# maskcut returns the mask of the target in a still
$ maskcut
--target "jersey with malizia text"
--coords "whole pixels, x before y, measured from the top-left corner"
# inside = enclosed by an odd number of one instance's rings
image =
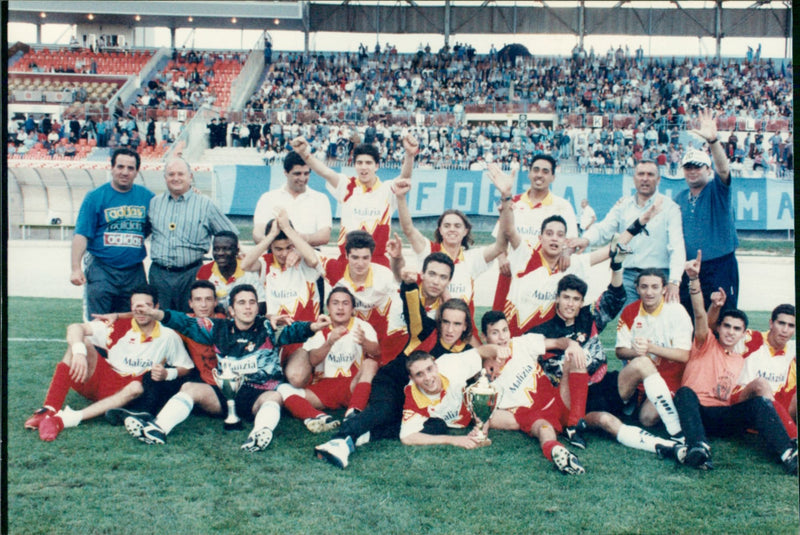
[[[94,345],[107,351],[107,361],[115,371],[124,376],[132,375],[137,376],[141,375],[157,364],[163,363],[168,366],[192,369],[194,365],[177,333],[157,321],[150,335],[144,334],[134,318],[121,318],[109,323],[97,320],[91,322],[92,335],[87,338]]]
[[[796,348],[794,340],[790,340],[782,350],[777,350],[769,345],[767,338],[768,333],[751,330],[747,329],[744,340],[744,366],[739,378],[739,385],[746,385],[758,377],[762,377],[770,383],[773,393],[777,393],[781,391],[791,391],[797,385],[796,372]],[[736,351],[739,352],[742,348],[737,346]]]
[[[310,267],[302,260],[293,267],[281,267],[271,252],[261,256],[263,284],[266,291],[266,309],[268,314],[288,315],[295,320],[314,322],[318,316],[320,309],[320,301],[316,281],[323,272],[320,262],[315,268]]]
[[[364,338],[369,341],[377,342],[377,335],[370,324],[358,318],[351,318],[347,328],[347,332],[332,345],[326,358],[315,367],[313,381],[315,383],[324,378],[353,377],[357,375],[365,358],[370,358],[375,356],[365,354],[362,346],[356,342],[353,333],[355,327],[360,327],[364,334]],[[316,349],[324,345],[333,330],[333,326],[328,326],[314,334],[302,347],[308,351]]]
[[[519,337],[513,337],[509,343],[511,355],[499,371],[499,375],[492,383],[499,393],[497,408],[502,409],[510,409],[522,407],[528,408],[536,406],[543,408],[554,399],[558,392],[545,374],[538,361],[539,356],[545,353],[544,336],[537,334],[526,334]]]
[[[405,399],[400,434],[400,438],[422,431],[425,423],[429,418],[438,418],[444,421],[450,428],[465,428],[471,421],[471,416],[464,402],[464,389],[469,379],[480,371],[482,361],[476,350],[471,350],[456,354],[441,355],[436,361],[443,388],[440,393],[432,395],[426,393],[415,385],[412,380],[404,389]]]
[[[550,266],[541,253],[541,243],[533,249],[525,240],[521,240],[518,247],[510,252],[508,256],[512,275],[509,289],[504,308],[504,312],[509,324],[509,329],[512,336],[519,336],[534,327],[552,318],[555,314],[558,282],[567,274],[574,274],[585,281],[590,268],[590,254],[573,255],[568,270],[561,272],[557,265]]]
[[[264,288],[257,273],[244,271],[241,267],[241,261],[237,258],[237,265],[233,275],[227,278],[221,273],[215,261],[204,264],[198,271],[196,277],[197,280],[207,280],[215,286],[218,304],[223,310],[227,310],[229,303],[228,297],[232,290],[237,286],[245,284],[250,284],[256,289],[258,302],[265,302]]]
[[[348,177],[340,173],[337,187],[333,188],[330,184],[326,186],[329,192],[336,198],[340,205],[340,220],[341,226],[338,240],[341,256],[345,257],[345,238],[348,232],[356,230],[364,230],[371,234],[376,244],[373,256],[375,260],[385,257],[387,243],[390,237],[391,225],[391,216],[397,208],[397,201],[394,191],[394,181],[381,182],[378,178],[371,187],[366,187],[355,177]]]

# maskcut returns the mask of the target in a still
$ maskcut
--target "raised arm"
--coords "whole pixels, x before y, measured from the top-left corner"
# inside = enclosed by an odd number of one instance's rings
[[[291,139],[290,144],[294,151],[298,153],[311,170],[327,181],[333,188],[337,187],[340,179],[340,175],[328,167],[311,153],[311,148],[307,140],[303,136]]]
[[[691,129],[689,132],[703,138],[708,143],[713,161],[715,170],[725,184],[730,186],[731,180],[729,161],[722,145],[718,138],[718,134],[716,122],[716,113],[710,108],[700,110],[697,118],[698,126],[696,129]]]
[[[707,313],[707,319],[709,327],[712,331],[717,331],[718,325],[719,314],[726,301],[727,297],[723,288],[719,288],[718,290],[710,295],[711,304],[709,306]]]
[[[627,244],[638,234],[645,230],[647,223],[660,211],[663,204],[663,198],[659,197],[656,201],[631,224],[624,232],[620,234],[618,239],[612,239],[611,244],[607,247],[602,247],[594,251],[590,255],[590,264],[594,265],[603,261],[609,258],[611,248],[620,246],[624,249]]]
[[[280,209],[276,217],[276,223],[294,245],[296,250],[301,256],[306,264],[310,267],[315,268],[319,262],[316,252],[310,244],[294,229],[290,223],[288,215],[285,209]]]
[[[279,234],[280,230],[277,223],[273,223],[269,233],[251,249],[250,250],[242,261],[241,266],[245,271],[260,271],[260,266],[258,261],[267,251],[277,235]]]
[[[419,255],[425,250],[428,241],[424,236],[413,224],[406,198],[407,191],[410,191],[411,185],[410,179],[401,178],[394,181],[395,193],[397,201],[398,216],[402,231],[410,243],[415,253]]]
[[[397,233],[394,233],[394,238],[387,241],[387,252],[390,258],[390,266],[395,279],[398,283],[403,280],[402,275],[403,269],[405,265],[405,260],[402,254],[402,242]]]
[[[503,173],[497,164],[493,163],[488,166],[488,171],[490,178],[500,193],[501,197],[501,206],[509,209],[502,209],[500,212],[498,236],[501,232],[514,249],[518,248],[521,238],[517,232],[514,223],[513,212],[510,205],[513,197],[511,193],[513,182],[510,176]]]
[[[705,341],[709,332],[709,328],[708,317],[705,308],[701,285],[699,278],[701,263],[701,251],[698,250],[697,257],[686,263],[685,271],[689,279],[689,290],[694,316],[695,332],[694,337],[696,346],[701,346]]]
[[[410,179],[412,175],[414,160],[419,151],[419,145],[417,140],[411,134],[407,134],[402,140],[405,151],[403,163],[401,169],[401,173],[400,178]]]

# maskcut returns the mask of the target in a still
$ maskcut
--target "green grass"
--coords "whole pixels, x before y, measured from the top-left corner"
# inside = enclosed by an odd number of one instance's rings
[[[248,431],[224,433],[221,421],[200,415],[191,417],[171,434],[165,447],[145,446],[99,418],[63,432],[54,443],[42,443],[35,432],[22,430],[23,421],[41,404],[54,367],[66,348],[62,341],[13,341],[17,338],[63,339],[66,325],[80,318],[80,303],[76,300],[9,298],[8,386],[8,532],[13,534],[46,533],[200,533],[223,532],[280,533],[678,533],[798,533],[798,479],[787,476],[753,436],[712,441],[716,471],[703,473],[623,447],[605,436],[590,434],[588,449],[579,455],[588,472],[583,476],[562,476],[542,457],[538,444],[520,433],[492,432],[493,446],[473,451],[444,447],[404,447],[397,441],[380,441],[358,449],[345,472],[312,458],[312,447],[327,438],[309,434],[300,422],[284,415],[268,451],[249,455],[238,450]],[[765,326],[767,312],[750,313],[753,326]],[[87,402],[72,392],[66,400],[72,407],[83,407]],[[613,347],[613,327],[603,334],[605,347]],[[32,316],[39,318],[35,333],[27,329]],[[612,368],[620,365],[611,357]]]

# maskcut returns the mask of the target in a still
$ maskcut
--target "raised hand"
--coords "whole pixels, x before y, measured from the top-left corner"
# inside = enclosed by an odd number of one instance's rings
[[[710,296],[711,305],[719,308],[723,307],[726,301],[727,297],[724,289],[720,287],[717,291],[713,292]]]
[[[696,258],[685,263],[685,268],[684,268],[687,275],[690,279],[692,279],[699,277],[701,266],[701,250],[698,249],[697,256]]]
[[[697,128],[689,130],[689,133],[699,136],[707,141],[711,141],[718,138],[716,119],[716,114],[711,108],[704,108],[706,109],[701,109],[695,121],[698,126]]]
[[[488,174],[493,183],[504,198],[505,197],[511,195],[513,184],[513,182],[510,176],[502,172],[500,166],[495,163],[488,164]]]
[[[396,232],[394,234],[394,238],[387,241],[386,249],[390,257],[398,259],[402,257],[402,240]]]
[[[304,137],[300,136],[291,140],[290,143],[292,149],[296,152],[304,159],[308,158],[311,154],[311,148],[308,142]]]
[[[408,134],[402,139],[403,146],[407,154],[415,155],[419,153],[419,144],[416,138],[412,134]]]

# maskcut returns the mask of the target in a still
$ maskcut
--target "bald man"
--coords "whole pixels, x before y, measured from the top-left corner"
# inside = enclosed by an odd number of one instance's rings
[[[229,231],[238,235],[238,230],[210,199],[193,190],[193,175],[190,165],[181,158],[173,158],[166,163],[164,172],[167,191],[154,197],[150,203],[148,216],[152,232],[150,253],[152,261],[149,272],[149,282],[157,288],[162,306],[166,308],[188,312],[188,298],[191,286],[205,254],[209,251],[213,236],[221,231]]]

